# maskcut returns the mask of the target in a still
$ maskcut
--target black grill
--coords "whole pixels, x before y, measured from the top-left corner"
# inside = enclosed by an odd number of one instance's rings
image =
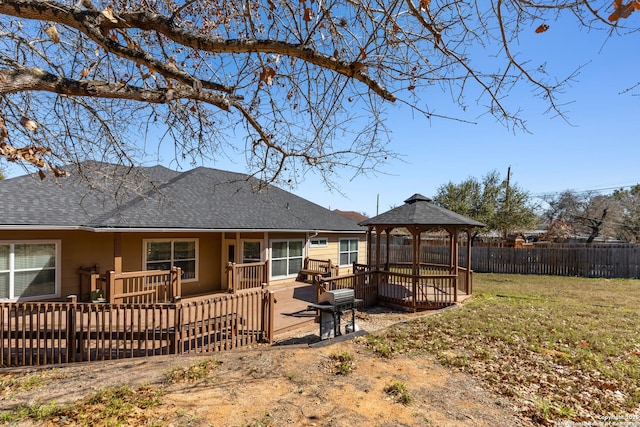
[[[316,309],[319,313],[320,329],[320,338],[325,339],[342,335],[341,320],[343,313],[351,309],[351,322],[345,325],[345,333],[349,333],[346,329],[347,325],[351,327],[350,333],[356,331],[355,322],[355,308],[362,300],[355,299],[353,288],[334,290],[326,291],[318,297],[318,304],[309,304],[308,310]]]
[[[354,291],[353,289],[340,289],[338,290],[334,290],[326,291],[319,296],[318,301],[319,304],[327,304],[332,305],[335,307],[345,306],[351,304],[353,304],[355,300]]]

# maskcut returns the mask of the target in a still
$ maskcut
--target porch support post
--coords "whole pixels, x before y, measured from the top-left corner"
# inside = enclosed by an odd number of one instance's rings
[[[269,233],[264,231],[263,238],[263,246],[262,250],[263,256],[263,262],[265,263],[263,275],[263,283],[269,284],[270,278],[270,262],[269,239]],[[308,243],[308,238],[307,241]]]
[[[234,263],[236,264],[240,264],[244,263],[243,256],[243,249],[241,246],[240,232],[236,232],[235,241],[235,256]]]
[[[114,270],[116,274],[122,273],[122,234],[115,232],[114,235],[114,244],[113,248],[114,252]]]

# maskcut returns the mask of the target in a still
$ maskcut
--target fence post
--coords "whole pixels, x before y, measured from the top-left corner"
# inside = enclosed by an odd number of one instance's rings
[[[181,280],[182,272],[180,267],[175,267],[175,266],[171,268],[171,294],[172,292],[171,298],[173,299],[177,297],[181,297],[182,292],[181,287]]]
[[[76,351],[77,347],[76,340],[76,311],[77,295],[69,295],[67,298],[68,302],[67,321],[67,332],[66,336],[67,344],[67,358],[69,361],[76,362]]]
[[[267,291],[263,295],[263,311],[262,315],[263,321],[263,332],[266,336],[264,337],[268,343],[273,343],[274,333],[275,309],[275,303],[276,303],[274,291]]]
[[[173,336],[170,343],[169,354],[181,354],[182,352],[180,348],[181,346],[181,335],[182,327],[181,323],[182,315],[182,305],[180,301],[181,297],[176,297],[174,304],[174,315]]]
[[[111,270],[106,273],[106,285],[108,293],[109,303],[114,304],[115,302],[115,296],[117,292],[115,288],[115,284],[116,282],[115,278],[116,274],[115,271]]]
[[[234,263],[228,262],[226,266],[227,290],[230,294],[234,292],[234,284],[233,282],[235,274],[234,267]]]

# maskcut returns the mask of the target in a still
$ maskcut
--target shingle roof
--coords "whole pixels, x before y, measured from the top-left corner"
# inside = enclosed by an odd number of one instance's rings
[[[338,209],[334,209],[333,212],[340,214],[357,222],[360,222],[365,220],[369,218],[367,216],[355,211],[343,211]]]
[[[481,227],[485,226],[484,224],[436,205],[428,198],[419,194],[415,194],[404,202],[405,204],[383,213],[377,216],[361,222],[359,224],[365,226],[383,225],[396,227],[413,226],[428,226],[439,227],[448,226],[471,227]]]
[[[50,178],[40,181],[35,174],[0,181],[0,228],[61,227],[159,229],[244,230],[291,230],[364,232],[356,222],[272,185],[257,192],[259,181],[243,174],[202,167],[185,172],[178,172],[160,166],[132,168],[96,163],[82,163],[82,171],[85,175],[96,174],[87,180],[74,170],[69,178],[55,180]]]

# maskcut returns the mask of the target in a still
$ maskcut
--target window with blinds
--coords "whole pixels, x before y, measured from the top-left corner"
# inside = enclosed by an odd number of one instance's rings
[[[36,242],[0,242],[0,299],[12,300],[59,296],[59,289],[57,269],[59,265],[59,242],[43,241]]]

